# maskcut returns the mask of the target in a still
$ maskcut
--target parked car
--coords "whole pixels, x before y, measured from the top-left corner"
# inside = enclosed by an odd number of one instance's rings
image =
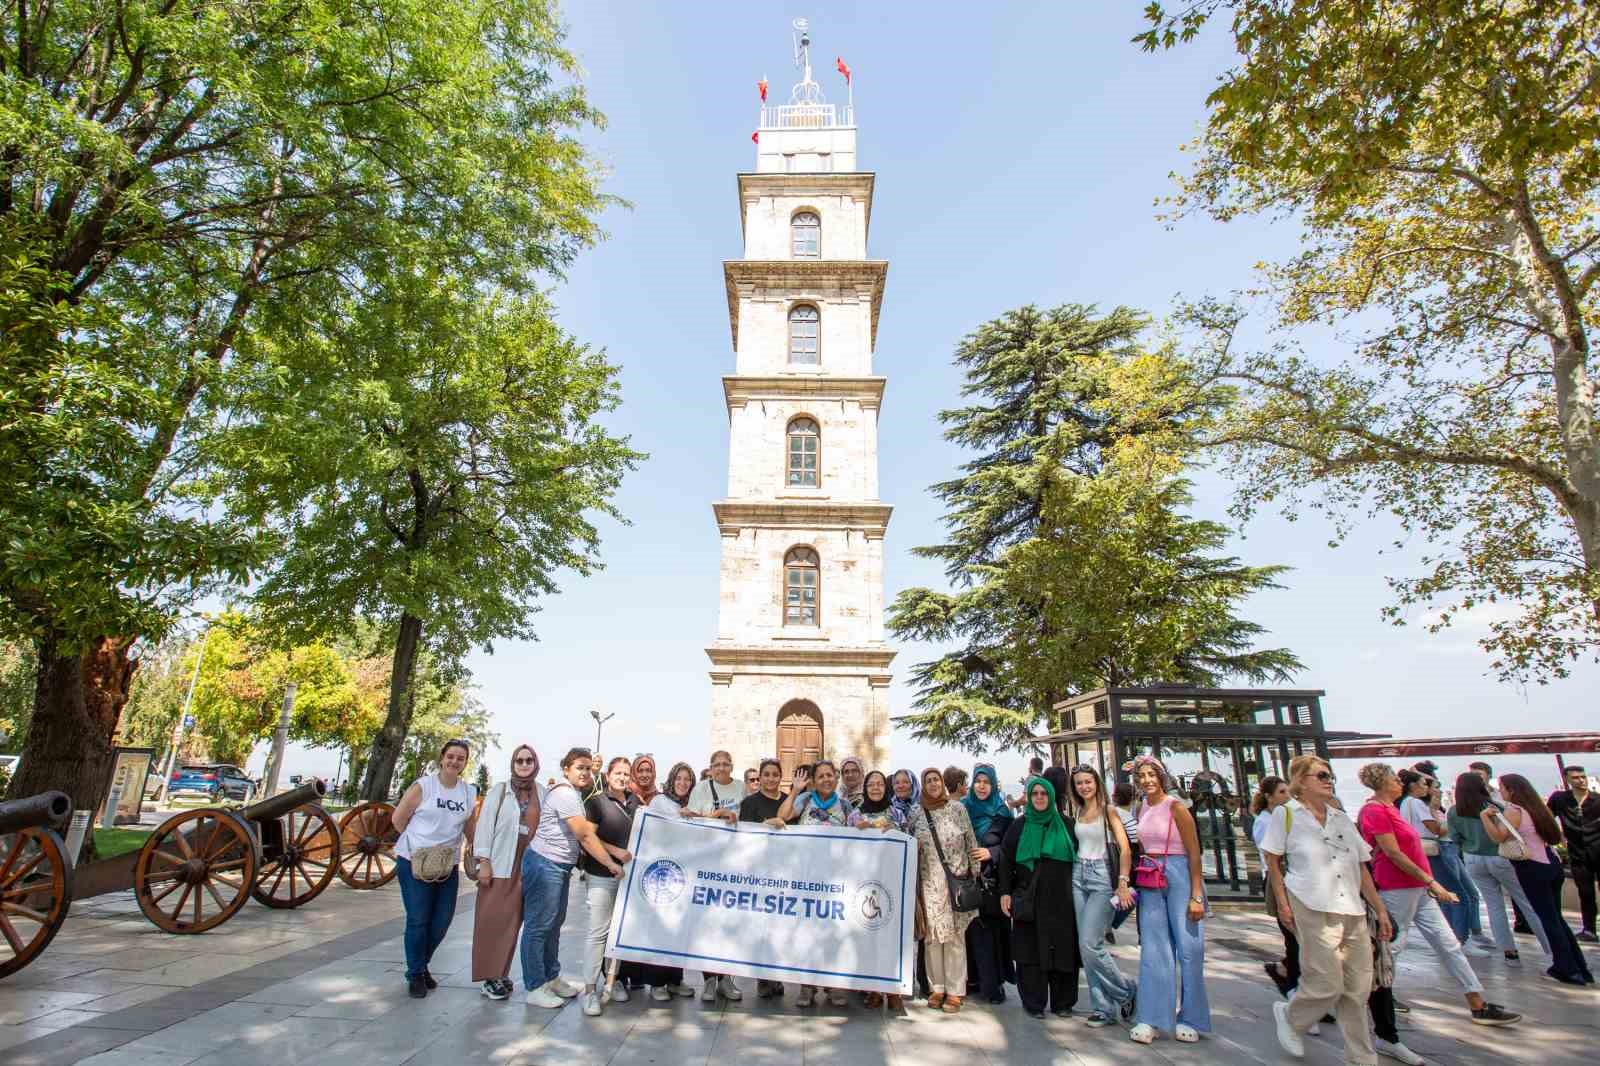
[[[243,802],[247,801],[254,790],[254,782],[239,767],[227,764],[206,764],[181,767],[174,772],[168,791],[170,796],[199,794],[214,802],[222,798]]]

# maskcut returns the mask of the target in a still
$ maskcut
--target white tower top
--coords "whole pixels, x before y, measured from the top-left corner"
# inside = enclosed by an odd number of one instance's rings
[[[853,111],[853,91],[848,94],[849,103],[838,105],[827,103],[821,87],[813,78],[809,29],[807,19],[798,18],[793,21],[794,64],[802,73],[802,79],[792,87],[789,104],[762,106],[758,134],[756,171],[760,173],[797,173],[848,172],[856,170],[856,129]]]

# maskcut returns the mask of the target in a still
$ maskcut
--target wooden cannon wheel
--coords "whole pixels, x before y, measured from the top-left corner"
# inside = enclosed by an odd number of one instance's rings
[[[0,836],[0,979],[25,967],[45,949],[64,922],[70,906],[71,886],[71,868],[65,860],[63,844],[54,832],[45,828],[27,828]]]
[[[351,809],[340,819],[339,875],[351,888],[372,889],[386,884],[396,876],[397,869],[393,852],[398,835],[392,824],[393,804],[368,802]]]
[[[294,809],[283,817],[283,852],[280,856],[265,856],[250,892],[258,902],[273,908],[294,908],[310,902],[330,884],[338,868],[340,839],[334,819],[317,803],[308,803]]]
[[[245,825],[227,812],[206,808],[178,814],[161,825],[140,849],[134,872],[135,895],[143,913],[157,926],[171,933],[197,933],[207,931],[232,917],[244,903],[256,878],[258,863],[256,841]]]

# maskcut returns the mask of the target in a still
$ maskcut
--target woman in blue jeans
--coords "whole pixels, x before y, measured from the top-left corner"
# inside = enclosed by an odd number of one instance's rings
[[[1119,816],[1111,809],[1101,776],[1092,766],[1080,765],[1072,770],[1071,784],[1075,811],[1073,822],[1077,851],[1072,884],[1080,953],[1089,988],[1091,1011],[1085,1023],[1090,1027],[1103,1027],[1120,1018],[1131,1019],[1136,1004],[1136,984],[1122,975],[1106,947],[1105,934],[1115,911],[1124,911],[1133,906],[1130,877],[1131,848]]]
[[[476,796],[474,786],[461,779],[470,752],[466,740],[452,739],[440,751],[438,770],[409,785],[392,815],[393,826],[400,831],[395,848],[397,874],[406,915],[404,942],[408,991],[413,998],[423,998],[438,984],[427,968],[433,954],[446,935],[454,915],[459,884],[457,862],[463,840],[471,835]],[[411,858],[424,849],[454,847],[449,874],[441,880],[425,881],[416,878]]]
[[[585,814],[584,797],[593,787],[593,758],[588,748],[570,748],[560,763],[564,778],[541,795],[538,827],[522,861],[524,920],[520,950],[527,1005],[555,1009],[584,990],[583,984],[561,979],[559,959],[560,933],[566,916],[570,878],[581,849],[612,877],[618,877],[630,856],[624,848],[604,843]]]
[[[1166,793],[1167,775],[1161,763],[1149,755],[1135,759],[1134,783],[1141,796],[1138,829],[1143,852],[1159,872],[1137,887],[1140,942],[1141,950],[1136,1021],[1129,1037],[1138,1043],[1151,1044],[1160,1031],[1170,1029],[1179,1042],[1196,1042],[1211,1029],[1210,1007],[1204,982],[1204,901],[1198,833],[1194,818],[1180,800]]]

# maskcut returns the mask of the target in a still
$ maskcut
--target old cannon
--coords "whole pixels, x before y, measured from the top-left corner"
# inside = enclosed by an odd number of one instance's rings
[[[339,823],[340,846],[339,875],[351,888],[372,889],[386,884],[395,877],[397,871],[393,851],[399,835],[392,822],[395,806],[382,802],[367,802],[354,807],[343,816]]]
[[[54,791],[0,803],[0,979],[18,971],[42,953],[64,922],[71,904],[72,868],[57,830],[71,814],[71,801],[65,793]]]
[[[310,902],[330,884],[339,866],[340,844],[337,826],[319,802],[327,788],[321,780],[317,780],[238,809],[205,808],[179,813],[162,824],[141,847],[134,870],[134,890],[142,912],[157,926],[172,933],[202,933],[233,917],[249,895],[271,908],[294,908]]]

